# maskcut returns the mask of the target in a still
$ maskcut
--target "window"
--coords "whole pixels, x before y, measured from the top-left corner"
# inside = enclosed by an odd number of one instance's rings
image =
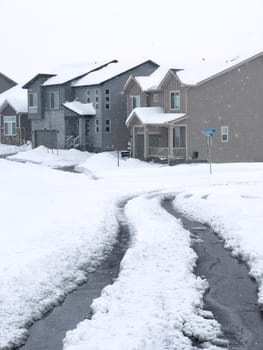
[[[30,92],[29,95],[29,113],[33,113],[37,112],[37,93],[35,92]]]
[[[140,107],[140,96],[138,95],[136,96],[131,96],[131,103],[132,109],[137,108],[135,107]]]
[[[50,91],[49,98],[49,103],[50,109],[59,109],[59,92],[57,91],[52,91],[51,93]]]
[[[98,119],[95,119],[95,133],[99,133],[100,132],[99,121]]]
[[[180,109],[180,91],[171,91],[170,94],[170,109]]]
[[[91,102],[90,91],[91,90],[87,90],[86,93],[86,102],[89,103]]]
[[[111,133],[111,120],[106,120],[105,123],[105,132],[107,133]]]
[[[16,116],[5,116],[3,117],[4,125],[4,135],[8,136],[12,136],[16,135]]]
[[[108,110],[111,108],[111,100],[110,89],[105,89],[105,109]]]
[[[228,126],[222,126],[221,129],[221,142],[228,142],[229,138],[229,133]]]
[[[158,93],[156,93],[153,95],[153,99],[154,103],[158,103],[158,99],[159,101],[158,97],[159,97]]]

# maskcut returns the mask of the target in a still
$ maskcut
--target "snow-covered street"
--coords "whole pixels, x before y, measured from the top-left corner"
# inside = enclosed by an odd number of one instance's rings
[[[112,153],[95,154],[67,151],[49,152],[42,147],[37,149],[21,152],[0,162],[1,198],[0,265],[0,349],[21,341],[26,334],[28,324],[39,317],[85,279],[85,272],[94,269],[101,259],[105,250],[115,242],[117,230],[117,207],[121,201],[130,199],[124,211],[132,232],[131,245],[122,261],[120,275],[116,282],[103,290],[101,297],[93,302],[94,316],[66,334],[63,347],[68,350],[93,350],[172,349],[185,350],[196,349],[191,340],[192,336],[210,341],[220,334],[220,326],[214,319],[207,319],[202,301],[207,283],[193,274],[196,256],[192,249],[189,233],[182,228],[180,222],[164,211],[159,204],[162,194],[175,193],[174,206],[202,222],[208,223],[226,240],[226,247],[249,264],[251,275],[256,279],[259,286],[259,303],[263,304],[263,218],[261,214],[263,206],[263,163],[214,164],[211,176],[208,164],[190,164],[171,167],[141,162],[135,159],[121,160],[118,168],[116,154]],[[50,167],[75,165],[80,174],[60,172]],[[207,343],[207,348],[211,350],[217,347]],[[21,164],[10,159],[27,162]]]

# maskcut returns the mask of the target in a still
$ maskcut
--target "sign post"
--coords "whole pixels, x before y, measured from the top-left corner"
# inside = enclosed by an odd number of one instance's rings
[[[217,130],[215,129],[205,129],[207,130],[202,130],[202,134],[206,136],[207,138],[207,156],[210,167],[210,174],[212,174],[212,137]]]

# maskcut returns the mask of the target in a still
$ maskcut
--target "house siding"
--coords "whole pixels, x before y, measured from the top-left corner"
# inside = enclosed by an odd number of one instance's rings
[[[0,126],[1,124],[0,133],[0,142],[5,144],[16,145],[20,145],[25,143],[26,141],[31,140],[31,124],[28,118],[27,114],[17,114],[15,110],[9,105],[8,105],[4,108],[0,114]],[[14,135],[5,135],[4,132],[4,116],[15,116],[16,118],[16,134]]]
[[[172,112],[170,113],[187,113],[187,88],[181,84],[181,83],[177,77],[173,74],[170,71],[165,81],[162,85],[162,90],[161,101],[159,101],[163,104],[158,104],[163,107],[166,113]],[[176,110],[170,108],[170,92],[172,91],[179,91],[180,93],[180,109],[176,109]]]
[[[213,137],[212,160],[216,162],[263,161],[263,97],[263,58],[259,57],[251,61],[246,63],[197,87],[193,87],[189,89],[189,117],[187,121],[188,126],[189,154],[190,159],[195,151],[199,153],[199,159],[207,159],[207,153],[206,138],[202,133],[203,129],[215,128],[217,131]],[[229,130],[229,142],[221,142],[221,126],[228,126]]]
[[[7,77],[0,73],[0,93],[1,93],[7,90],[16,85],[16,83]]]

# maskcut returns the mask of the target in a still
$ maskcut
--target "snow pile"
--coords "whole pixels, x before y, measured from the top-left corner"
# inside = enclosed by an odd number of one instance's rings
[[[30,150],[31,150],[32,147],[30,143],[19,146],[3,144],[0,143],[0,157],[1,155],[3,156],[13,154],[20,152],[24,152]]]
[[[93,188],[94,181],[90,181],[85,175],[61,172],[31,164],[21,164],[0,159],[0,180],[3,185],[1,189],[0,271],[0,310],[0,349],[20,343],[27,333],[26,329],[33,319],[37,319],[80,283],[85,280],[87,271],[92,270],[114,243],[117,230],[114,198],[105,197],[104,193],[99,193],[98,188]]]
[[[194,349],[191,339],[202,342],[213,341],[220,333],[219,324],[214,320],[206,319],[201,316],[202,298],[206,283],[192,273],[196,259],[196,255],[190,247],[190,234],[181,227],[180,222],[164,211],[160,206],[159,200],[155,198],[140,197],[130,201],[126,207],[126,214],[132,228],[133,235],[131,247],[126,254],[122,262],[120,275],[117,281],[103,290],[101,297],[95,300],[92,305],[94,315],[91,320],[86,320],[78,325],[76,330],[67,333],[64,345],[64,350],[123,350],[186,349]]]
[[[57,149],[52,150],[47,148],[43,146],[38,147],[33,149],[22,154],[23,153],[16,154],[7,158],[10,160],[25,162],[29,162],[37,164],[40,164],[51,167],[60,167],[73,166],[80,163],[85,161],[91,154],[88,152],[84,152],[74,149],[67,150]]]

